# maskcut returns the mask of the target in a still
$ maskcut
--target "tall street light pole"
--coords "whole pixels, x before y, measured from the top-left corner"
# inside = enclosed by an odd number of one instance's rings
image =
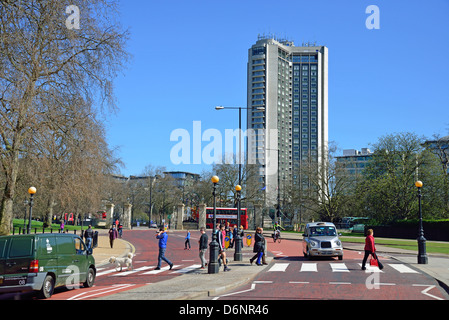
[[[29,234],[31,233],[31,229],[32,213],[33,199],[34,195],[37,191],[35,187],[31,187],[28,189],[28,193],[30,194],[29,206],[30,205],[29,213],[29,217],[28,228],[27,233]]]
[[[275,221],[278,221],[280,224],[280,216],[281,212],[280,207],[280,197],[281,199],[280,192],[280,149],[261,148],[260,146],[259,150],[264,150],[277,151],[277,155],[278,161],[277,159],[278,164],[277,173],[277,185],[278,183],[277,192],[277,206],[276,217]]]
[[[242,162],[241,155],[242,151],[241,144],[241,135],[242,131],[241,118],[241,109],[249,110],[248,109],[254,110],[265,111],[265,107],[232,107],[216,106],[215,108],[216,110],[231,109],[239,109],[239,173],[238,186],[242,186]],[[243,246],[243,242],[240,231],[240,221],[241,215],[240,208],[238,208],[237,219],[238,222],[236,227],[238,231],[235,240],[234,238],[235,248],[234,261],[242,261],[241,249]],[[240,199],[239,202],[240,204]]]
[[[236,185],[235,189],[237,193],[237,224],[236,228],[237,228],[235,243],[235,246],[234,261],[242,261],[242,251],[243,241],[242,236],[240,231],[241,219],[240,213],[241,211],[241,192],[242,188],[241,185]]]
[[[415,185],[418,189],[419,212],[419,236],[417,240],[418,242],[418,254],[417,261],[418,259],[418,264],[427,264],[428,260],[426,252],[426,240],[424,236],[423,224],[422,219],[422,214],[421,197],[422,199],[421,190],[422,186],[423,188],[423,184],[421,181],[417,181],[416,180]]]
[[[426,243],[426,238],[424,238],[424,229],[422,223],[422,216],[421,197],[422,197],[421,193],[421,189],[423,185],[424,184],[420,181],[416,181],[414,185],[418,188],[418,192],[419,214],[419,227],[418,248],[418,264],[427,264]]]
[[[219,272],[218,257],[218,249],[219,245],[217,241],[216,217],[216,185],[218,184],[219,180],[218,176],[213,176],[211,180],[213,184],[213,217],[212,236],[212,240],[210,244],[210,257],[208,267],[208,274],[215,274]]]

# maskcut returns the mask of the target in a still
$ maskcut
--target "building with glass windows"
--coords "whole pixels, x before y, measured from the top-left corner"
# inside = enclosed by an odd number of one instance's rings
[[[247,153],[248,162],[259,165],[260,184],[266,192],[266,196],[277,197],[278,183],[282,185],[308,183],[299,176],[299,169],[301,161],[306,159],[321,162],[327,153],[328,133],[328,48],[311,43],[295,46],[293,42],[271,36],[259,36],[258,40],[248,51],[247,100],[248,109],[247,120],[248,136],[248,144]],[[272,203],[272,199],[265,199]]]
[[[367,148],[362,148],[361,151],[354,149],[347,149],[343,150],[343,156],[337,156],[336,159],[338,167],[342,169],[345,174],[353,177],[356,176],[360,176],[365,169],[369,162],[373,158],[373,153]]]

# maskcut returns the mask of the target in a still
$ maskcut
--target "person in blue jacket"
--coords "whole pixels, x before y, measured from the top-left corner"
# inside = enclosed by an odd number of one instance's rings
[[[185,242],[185,246],[184,250],[187,250],[187,245],[189,246],[188,250],[192,249],[191,248],[190,241],[190,232],[188,229],[187,234],[187,235],[185,239],[186,240]]]
[[[159,247],[158,264],[155,270],[160,270],[161,266],[161,261],[164,260],[170,267],[170,271],[173,267],[173,263],[165,257],[165,253],[167,245],[167,242],[168,236],[164,229],[165,228],[160,228],[159,232],[157,233],[156,238],[159,239]]]

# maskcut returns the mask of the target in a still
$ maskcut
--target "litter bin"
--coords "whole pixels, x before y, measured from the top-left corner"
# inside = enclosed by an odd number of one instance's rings
[[[98,247],[98,231],[95,231],[94,233],[92,243],[93,241],[92,245],[92,248],[94,248]]]

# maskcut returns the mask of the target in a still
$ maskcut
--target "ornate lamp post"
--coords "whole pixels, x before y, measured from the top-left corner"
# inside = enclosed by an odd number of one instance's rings
[[[426,240],[424,236],[424,233],[422,219],[422,215],[421,196],[422,198],[421,191],[422,186],[423,188],[423,184],[421,181],[417,181],[416,180],[415,185],[418,189],[419,212],[419,236],[417,240],[418,242],[418,264],[427,264],[428,260],[426,252]]]
[[[234,188],[237,192],[237,227],[236,225],[237,230],[236,237],[234,241],[235,242],[235,246],[234,261],[242,261],[242,254],[241,250],[243,245],[242,244],[242,239],[240,231],[241,219],[241,192],[242,188],[239,184]]]
[[[213,274],[218,273],[219,269],[218,262],[218,249],[219,245],[217,241],[216,218],[216,185],[218,184],[219,180],[218,176],[213,176],[211,180],[213,184],[213,217],[212,236],[212,240],[210,244],[210,257],[208,267],[208,274]]]
[[[27,233],[29,234],[31,233],[31,229],[32,213],[33,199],[34,195],[37,191],[35,187],[31,187],[28,189],[28,193],[30,194],[29,206],[30,204],[29,216],[29,220]]]

